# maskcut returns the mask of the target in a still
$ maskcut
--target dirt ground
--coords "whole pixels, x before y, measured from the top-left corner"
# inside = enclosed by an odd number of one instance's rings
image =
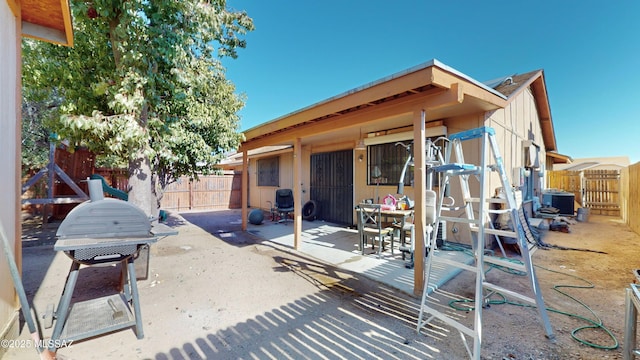
[[[240,230],[236,211],[176,215],[169,218],[181,235],[161,241],[152,247],[150,279],[139,284],[145,325],[145,338],[139,341],[127,330],[75,344],[57,351],[60,359],[292,359],[466,359],[467,355],[458,333],[438,322],[418,335],[415,330],[420,300],[358,275],[336,269],[292,250],[268,245],[249,233]],[[483,359],[621,359],[624,328],[624,291],[635,278],[631,271],[639,266],[637,248],[640,238],[614,217],[590,216],[589,221],[570,225],[570,233],[548,232],[543,238],[546,243],[592,251],[550,249],[534,251],[533,258],[546,306],[559,312],[548,312],[556,339],[547,340],[536,309],[494,302],[483,311]],[[50,240],[43,245],[26,247],[24,251],[25,286],[36,308],[43,309],[58,296],[70,259],[53,255]],[[473,297],[474,278],[464,272],[438,290],[433,300],[445,304],[451,299]],[[489,281],[513,289],[526,289],[526,278],[493,269],[486,274]],[[115,288],[118,281],[104,283],[105,276],[116,279],[118,275],[88,268],[88,277],[97,283],[88,290],[103,293],[106,285]],[[10,351],[2,359],[30,359],[38,355]],[[452,314],[463,321],[473,321],[473,312],[451,310]],[[26,239],[51,236],[45,231],[25,230]],[[555,290],[566,292],[572,299]]]
[[[640,236],[629,229],[617,218],[602,216],[590,216],[587,222],[578,222],[569,226],[570,233],[550,231],[545,234],[543,240],[547,243],[567,248],[583,249],[591,251],[550,249],[537,249],[532,256],[541,289],[547,308],[552,309],[548,313],[555,337],[553,341],[546,338],[536,310],[507,304],[493,305],[483,311],[483,332],[485,336],[483,347],[483,358],[490,359],[623,359],[622,351],[625,315],[625,289],[636,280],[632,270],[640,267],[637,248],[640,243]],[[447,284],[442,291],[473,296],[473,278],[463,274]],[[494,269],[487,273],[487,280],[510,287],[508,281],[514,281],[513,286],[527,288],[525,278],[505,274]]]

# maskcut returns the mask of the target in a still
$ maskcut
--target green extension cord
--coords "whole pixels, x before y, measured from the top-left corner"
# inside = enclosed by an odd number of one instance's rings
[[[589,306],[580,300],[559,289],[564,288],[578,288],[582,289],[595,288],[594,284],[587,280],[574,275],[561,272],[542,267],[535,265],[539,268],[548,271],[572,277],[589,285],[557,285],[553,286],[553,290],[573,300],[582,306],[590,312],[596,320],[593,320],[579,315],[550,308],[545,309],[548,311],[560,314],[582,320],[589,324],[574,329],[571,333],[572,338],[582,344],[598,349],[613,350],[618,348],[619,343],[616,337],[609,329],[604,326],[602,321]],[[609,346],[592,343],[579,337],[578,333],[588,329],[599,329],[605,331],[608,336],[612,339],[613,345]],[[523,304],[507,300],[505,296],[499,293],[493,293],[501,298],[498,300],[488,300],[485,304],[492,305],[508,304],[516,306],[535,308],[533,305]],[[455,310],[464,311],[473,311],[475,307],[467,306],[458,306],[457,303],[472,303],[475,301],[463,299],[464,300],[451,300],[448,305]],[[491,265],[485,274],[494,268],[516,275],[522,276],[526,276],[526,273],[519,272],[512,269],[507,269],[497,265]],[[522,262],[511,259],[504,260],[522,264]]]

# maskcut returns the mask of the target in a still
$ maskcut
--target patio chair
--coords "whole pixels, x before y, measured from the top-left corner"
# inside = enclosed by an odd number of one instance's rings
[[[384,245],[387,240],[390,242],[391,248],[391,252],[393,255],[394,237],[394,229],[390,227],[384,227],[382,221],[381,208],[381,204],[361,204],[356,207],[358,215],[358,228],[360,240],[360,249],[363,255],[365,246],[370,237],[372,241],[372,249],[375,249],[375,243],[377,239],[378,244],[377,257],[381,258],[381,252],[384,251]]]
[[[290,213],[294,211],[294,202],[293,193],[291,189],[277,189],[276,192],[276,196],[274,206],[274,211],[279,215],[280,219],[278,222],[283,222],[286,224],[288,220]]]

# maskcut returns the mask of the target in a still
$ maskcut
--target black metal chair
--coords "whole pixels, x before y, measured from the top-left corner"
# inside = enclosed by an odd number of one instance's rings
[[[276,195],[274,207],[275,211],[278,213],[280,218],[279,222],[285,222],[289,219],[289,214],[294,211],[294,200],[293,193],[291,189],[276,189]]]

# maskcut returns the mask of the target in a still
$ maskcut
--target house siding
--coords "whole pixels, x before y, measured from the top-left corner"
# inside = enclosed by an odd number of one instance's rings
[[[0,6],[0,59],[0,100],[0,165],[5,174],[12,174],[0,177],[0,205],[0,222],[9,241],[15,251],[18,264],[21,257],[19,244],[21,228],[19,216],[20,172],[20,109],[19,105],[20,97],[20,79],[18,75],[20,71],[20,49],[19,20],[10,8],[8,3],[3,1]],[[18,334],[18,303],[6,259],[3,252],[0,256],[0,339],[9,338],[16,338]],[[0,358],[4,349],[0,348]]]
[[[258,159],[250,159],[249,164],[249,207],[254,208],[260,208],[264,210],[268,210],[272,207],[275,197],[275,190],[281,188],[293,188],[293,153],[282,153],[284,154],[273,155],[279,157],[279,186],[258,186],[257,183],[258,178],[257,169],[257,163]]]
[[[484,126],[492,127],[497,132],[495,136],[508,178],[513,182],[513,168],[524,167],[523,142],[527,140],[531,140],[541,147],[540,160],[544,163],[545,155],[544,146],[539,116],[535,104],[535,100],[530,89],[526,89],[513,97],[505,108],[496,110],[482,114],[478,114],[448,119],[445,122],[449,135],[466,130]],[[463,143],[464,160],[468,163],[479,163],[481,144],[480,140],[472,140]],[[447,240],[467,244],[471,244],[471,238],[465,224],[456,224],[458,232],[452,232],[453,226],[447,226]],[[495,195],[496,189],[502,186],[499,175],[495,172],[491,172],[485,193],[490,197]],[[450,187],[451,195],[457,199],[461,199],[461,190],[458,178],[452,178]],[[479,194],[479,182],[470,180],[469,184],[471,193]],[[537,193],[541,191],[544,180],[537,179],[535,188]],[[492,236],[486,240],[487,246],[492,246],[494,241]]]
[[[544,159],[544,152],[541,127],[533,95],[529,88],[514,96],[505,108],[485,113],[479,113],[443,119],[443,123],[447,128],[447,133],[451,134],[470,129],[485,126],[492,126],[496,131],[496,137],[505,165],[508,177],[512,177],[514,167],[523,167],[523,141],[532,140],[542,147],[539,159]],[[396,186],[380,185],[377,190],[375,185],[367,185],[367,151],[354,150],[354,180],[353,203],[358,203],[364,199],[375,197],[376,191],[381,198],[388,194],[396,194]],[[277,187],[257,187],[256,159],[249,159],[249,207],[269,209]],[[293,152],[278,155],[280,159],[280,188],[293,188]],[[303,147],[303,167],[308,170],[311,153],[342,150],[346,147],[343,142],[335,144],[317,144]],[[471,163],[479,162],[480,141],[470,141],[463,143],[465,161]],[[300,206],[309,199],[309,171],[304,171],[302,182],[302,194],[296,197],[301,199]],[[494,196],[496,188],[501,186],[499,174],[491,173],[487,189],[488,196]],[[459,196],[460,187],[456,179],[452,179],[452,196]],[[405,195],[415,199],[413,186],[406,186]],[[460,232],[455,236],[464,243],[470,241],[469,237],[461,236]],[[480,190],[470,181],[471,191],[476,193]],[[453,239],[450,226],[448,239]],[[363,155],[363,160],[359,161],[359,155]],[[349,142],[349,146],[353,148],[353,143]],[[355,224],[355,210],[353,220]]]

